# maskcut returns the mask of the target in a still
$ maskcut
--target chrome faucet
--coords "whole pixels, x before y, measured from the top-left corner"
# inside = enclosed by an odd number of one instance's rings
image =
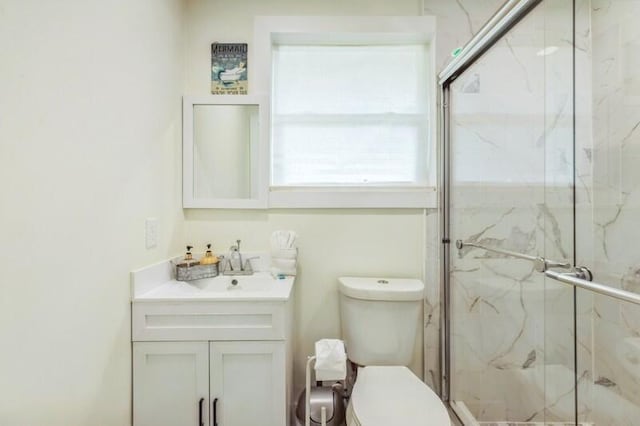
[[[236,240],[236,245],[232,245],[230,248],[229,259],[229,266],[231,270],[234,270],[233,266],[233,262],[236,258],[238,261],[238,267],[241,271],[244,269],[242,263],[242,256],[240,250],[240,246],[241,240]]]
[[[240,246],[241,240],[236,240],[236,244],[231,246],[230,249],[229,256],[227,260],[227,266],[222,273],[225,275],[253,275],[253,269],[250,260],[250,258],[246,259],[246,263],[243,263],[243,258],[240,250]],[[234,262],[236,265],[234,268]]]

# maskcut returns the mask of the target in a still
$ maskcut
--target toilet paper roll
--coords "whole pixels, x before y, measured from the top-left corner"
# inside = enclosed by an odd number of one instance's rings
[[[327,381],[344,380],[346,377],[346,360],[347,360],[344,343],[338,339],[321,339],[315,343],[315,351],[316,361],[314,366],[317,381]]]

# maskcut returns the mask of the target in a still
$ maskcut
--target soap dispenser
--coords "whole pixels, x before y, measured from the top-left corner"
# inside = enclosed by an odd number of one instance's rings
[[[198,262],[197,261],[193,259],[193,254],[191,254],[191,250],[194,246],[187,246],[187,252],[184,256],[184,260],[185,266],[193,266],[198,264]]]
[[[184,262],[179,264],[178,266],[181,267],[188,267],[197,265],[198,263],[197,261],[193,259],[193,256],[191,252],[193,246],[187,245],[186,248],[187,250],[184,258]]]
[[[207,249],[204,255],[200,260],[200,264],[203,265],[209,265],[218,263],[219,260],[217,256],[213,255],[212,251],[211,250],[211,244],[207,244]]]
[[[187,251],[183,259],[178,261],[179,263],[174,262],[177,281],[191,281],[208,278],[212,278],[218,275],[218,258],[211,252],[209,243],[207,251],[200,261],[195,260],[191,251],[194,246],[187,246]]]

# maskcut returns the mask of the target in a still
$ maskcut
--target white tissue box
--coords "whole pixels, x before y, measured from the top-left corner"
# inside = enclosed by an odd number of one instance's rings
[[[346,377],[346,362],[347,358],[343,341],[336,339],[321,339],[315,343],[315,351],[316,361],[314,366],[317,381],[327,381],[344,380]]]

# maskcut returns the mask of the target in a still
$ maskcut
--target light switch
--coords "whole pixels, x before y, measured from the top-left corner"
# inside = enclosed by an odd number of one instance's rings
[[[156,247],[158,242],[158,219],[152,217],[145,220],[145,244],[147,249],[151,249]]]

